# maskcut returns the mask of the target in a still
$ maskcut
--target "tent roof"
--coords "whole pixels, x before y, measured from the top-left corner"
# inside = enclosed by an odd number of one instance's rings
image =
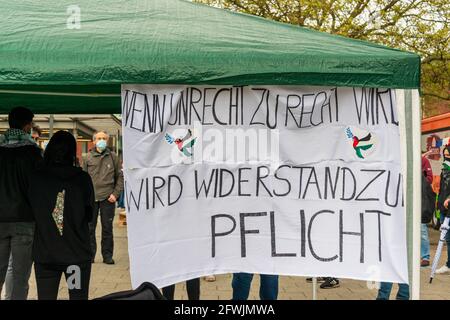
[[[0,113],[17,104],[30,106],[36,112],[63,113],[109,113],[120,112],[120,83],[239,85],[302,85],[418,88],[420,79],[420,59],[418,55],[366,42],[328,34],[248,15],[235,13],[181,0],[76,0],[81,12],[80,30],[67,28],[72,1],[65,0],[19,1],[0,0],[3,18],[0,22]],[[41,95],[29,94],[38,91]]]

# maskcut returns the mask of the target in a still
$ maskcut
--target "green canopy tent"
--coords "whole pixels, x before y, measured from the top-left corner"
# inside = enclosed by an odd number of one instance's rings
[[[408,216],[408,237],[412,298],[419,298],[419,261],[418,244],[420,240],[420,199],[413,199],[412,194],[420,192],[420,128],[418,89],[420,82],[420,56],[371,43],[328,34],[247,15],[234,13],[181,0],[101,0],[95,1],[79,0],[74,8],[72,1],[61,0],[23,1],[1,1],[2,13],[0,24],[0,113],[7,113],[11,107],[18,105],[28,106],[36,113],[120,113],[120,84],[192,84],[237,85],[308,85],[350,87],[378,87],[399,89],[397,93],[403,142],[406,183],[406,201]]]
[[[196,84],[259,84],[384,87],[410,89],[419,87],[420,59],[417,55],[373,44],[318,32],[247,15],[239,14],[179,0],[91,1],[76,1],[80,11],[80,29],[75,29],[73,13],[70,9],[71,1],[1,1],[3,19],[0,23],[0,112],[4,112],[12,106],[24,101],[38,113],[117,113],[120,109],[120,83]],[[37,91],[40,95],[28,95]]]

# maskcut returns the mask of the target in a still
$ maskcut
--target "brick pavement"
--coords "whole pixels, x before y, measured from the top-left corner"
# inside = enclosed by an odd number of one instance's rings
[[[114,225],[115,233],[115,265],[106,265],[102,263],[100,253],[97,254],[96,262],[93,266],[90,289],[90,299],[114,292],[123,290],[127,290],[131,288],[128,257],[126,227],[118,226],[116,221]],[[376,289],[369,289],[364,281],[342,279],[340,287],[333,289],[318,289],[318,299],[352,300],[369,299],[375,299],[377,293]],[[421,275],[421,299],[431,300],[442,299],[450,300],[450,275],[441,275],[435,278],[432,285],[428,284],[430,268],[422,268]],[[280,280],[279,299],[296,300],[312,299],[312,284],[306,282],[304,277],[282,276]],[[201,281],[201,299],[222,300],[231,300],[231,274],[218,275],[215,282]],[[255,276],[250,293],[250,299],[258,299],[259,276]],[[176,286],[175,299],[187,299],[184,283]],[[439,232],[430,230],[432,256],[435,250]],[[66,285],[62,278],[58,299],[67,299],[68,297]],[[30,281],[30,299],[37,299],[36,288],[33,274]],[[445,251],[439,265],[443,264],[446,257]],[[395,295],[397,286],[393,286],[392,299]],[[101,234],[98,229],[97,234]]]

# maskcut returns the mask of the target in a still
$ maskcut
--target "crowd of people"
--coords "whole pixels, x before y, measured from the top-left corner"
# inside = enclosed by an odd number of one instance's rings
[[[69,299],[88,299],[92,265],[95,261],[97,246],[95,232],[99,215],[101,223],[101,253],[104,263],[112,266],[115,262],[113,258],[114,249],[113,222],[117,201],[123,208],[123,173],[120,159],[107,145],[109,137],[105,131],[96,132],[93,137],[94,146],[80,163],[77,154],[77,144],[73,135],[65,131],[58,131],[51,138],[44,152],[37,143],[41,133],[39,128],[33,126],[33,114],[28,108],[16,107],[8,114],[9,129],[0,138],[0,250],[0,294],[5,283],[5,298],[13,300],[27,300],[29,288],[28,284],[33,263],[39,300],[57,300],[60,280],[63,273],[67,281],[75,272],[81,277],[72,285],[68,285]],[[437,207],[441,213],[441,218],[448,213],[450,198],[450,145],[443,150],[443,163]],[[424,268],[430,264],[430,254],[427,227],[430,219],[430,211],[434,212],[434,204],[425,198],[429,191],[423,192],[423,208],[422,231],[422,257],[421,264]],[[233,300],[248,300],[253,274],[235,273],[232,280]],[[259,293],[261,300],[275,300],[278,296],[279,276],[262,274]],[[187,281],[186,286],[189,300],[200,299],[200,278]],[[429,189],[433,176],[429,160],[422,156],[423,187]],[[339,279],[320,276],[321,288],[326,289],[339,287]],[[389,299],[393,283],[382,283],[376,299]],[[446,239],[449,260],[436,273],[450,273],[450,231]],[[397,299],[409,299],[409,288],[407,284],[400,284]],[[175,285],[162,288],[163,295],[168,299],[174,299]],[[207,276],[206,281],[215,281],[214,276]],[[312,278],[306,280],[311,283]]]
[[[113,221],[116,203],[123,190],[123,176],[120,162],[116,154],[107,147],[108,134],[104,132],[96,132],[93,138],[94,146],[85,159],[81,168],[77,153],[77,144],[73,135],[65,131],[58,131],[51,138],[44,151],[36,144],[40,134],[39,128],[33,128],[34,115],[28,108],[16,107],[8,115],[9,129],[0,138],[0,183],[2,192],[0,196],[0,293],[5,282],[5,299],[22,300],[27,299],[29,287],[28,283],[31,273],[33,262],[37,289],[38,299],[52,300],[57,298],[62,273],[67,279],[76,273],[80,277],[72,285],[68,285],[70,299],[88,299],[91,270],[91,264],[95,262],[96,244],[95,232],[99,215],[102,227],[101,250],[104,264],[114,264],[113,253]]]
[[[427,157],[428,152],[422,152],[422,208],[421,241],[421,267],[426,267],[430,266],[430,244],[428,230],[428,225],[431,221],[436,210],[441,213],[439,217],[441,225],[446,216],[450,216],[450,212],[449,208],[450,204],[450,144],[445,146],[442,154],[443,160],[439,183],[439,191],[437,197],[432,188],[433,178],[433,172],[429,161]],[[442,274],[450,272],[450,258],[449,258],[446,264],[445,264],[436,270],[436,274]],[[447,232],[446,236],[447,248],[449,256],[450,257],[450,232]],[[442,225],[441,228],[447,228],[447,226]]]

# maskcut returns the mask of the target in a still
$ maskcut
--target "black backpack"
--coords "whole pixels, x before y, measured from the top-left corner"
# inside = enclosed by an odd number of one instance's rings
[[[123,291],[114,293],[101,297],[92,300],[166,300],[164,296],[163,296],[158,288],[154,284],[147,282],[143,282],[137,289],[133,290]]]

